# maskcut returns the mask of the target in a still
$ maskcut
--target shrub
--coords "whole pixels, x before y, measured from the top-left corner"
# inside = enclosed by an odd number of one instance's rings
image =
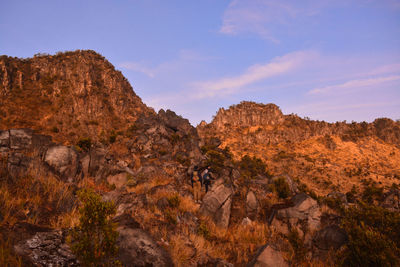
[[[274,190],[278,193],[278,197],[284,199],[290,196],[291,191],[289,186],[285,179],[286,178],[280,177],[274,181]]]
[[[212,236],[211,235],[210,231],[207,225],[203,220],[198,227],[197,233],[207,239],[208,239]]]
[[[206,145],[202,147],[201,146],[201,151],[206,155],[207,159],[206,165],[211,167],[213,173],[220,174],[221,174],[222,170],[226,167],[225,161],[231,161],[232,159],[232,154],[230,151],[229,147],[225,147],[224,149],[221,149],[214,145]]]
[[[91,144],[91,139],[89,138],[84,138],[80,139],[77,143],[77,146],[81,148],[82,150],[87,151],[90,149],[92,142]]]
[[[258,175],[263,175],[267,174],[266,171],[266,166],[261,159],[254,157],[256,156],[251,157],[247,155],[246,155],[240,160],[239,165],[239,167],[243,176],[245,176],[248,178],[253,178],[257,176]]]
[[[383,188],[381,187],[376,187],[375,185],[371,185],[366,187],[362,195],[363,202],[364,201],[365,201],[372,204],[373,200],[381,200],[383,196]]]
[[[352,207],[345,211],[342,225],[349,237],[349,241],[339,258],[341,259],[340,264],[344,266],[398,266],[400,263],[400,226],[400,214],[380,207],[360,203],[359,207]]]
[[[115,205],[111,202],[105,202],[101,200],[101,196],[97,194],[92,190],[86,189],[78,192],[78,195],[83,205],[78,212],[80,212],[79,225],[72,230],[71,235],[73,243],[71,247],[74,253],[83,265],[90,266],[95,266],[108,265],[112,263],[112,259],[116,254],[118,250],[116,242],[119,233],[115,230],[116,226],[111,220],[116,211]]]

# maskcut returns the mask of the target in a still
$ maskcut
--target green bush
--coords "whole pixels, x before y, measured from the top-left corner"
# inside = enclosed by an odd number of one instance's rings
[[[73,252],[84,266],[104,266],[111,265],[118,251],[118,248],[116,244],[118,233],[116,230],[116,226],[111,220],[116,211],[115,205],[111,202],[106,202],[102,201],[101,196],[95,193],[94,191],[86,189],[78,192],[78,196],[82,203],[82,205],[79,211],[80,212],[79,225],[73,229],[71,233],[72,245],[71,247]]]
[[[286,178],[280,177],[274,181],[274,190],[278,193],[278,197],[284,199],[290,196],[291,193],[290,188],[288,184],[285,179]]]
[[[261,159],[255,157],[255,156],[251,157],[247,155],[245,155],[239,162],[238,164],[242,175],[248,178],[253,178],[257,176],[258,175],[263,175],[267,174],[266,170],[266,166]]]
[[[371,185],[366,187],[362,195],[363,202],[364,201],[365,201],[372,204],[373,200],[382,200],[383,194],[383,188],[381,187],[376,187],[375,185]]]
[[[339,263],[343,266],[399,266],[400,262],[400,214],[383,208],[366,204],[360,203],[358,207],[352,207],[345,211],[343,217],[342,225],[349,237],[349,241],[345,246],[345,250],[337,257],[341,259]]]

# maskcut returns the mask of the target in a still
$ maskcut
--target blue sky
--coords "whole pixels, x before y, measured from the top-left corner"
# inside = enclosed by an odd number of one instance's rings
[[[302,117],[330,121],[371,121],[379,116],[400,119],[400,0],[306,0],[302,1],[274,0],[205,0],[199,1],[191,0],[172,1],[158,0],[102,1],[84,1],[38,0],[32,1],[0,0],[0,54],[21,57],[30,57],[39,52],[46,53],[79,49],[92,49],[102,54],[129,79],[135,91],[146,104],[157,110],[161,108],[170,109],[187,118],[195,125],[204,119],[209,122],[220,107],[226,107],[244,100],[277,104],[285,114],[295,113]]]

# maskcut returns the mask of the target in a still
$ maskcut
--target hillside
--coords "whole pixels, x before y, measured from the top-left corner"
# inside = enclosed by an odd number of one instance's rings
[[[81,138],[90,138],[97,141],[106,141],[115,129],[124,130],[131,126],[140,114],[154,114],[153,110],[144,105],[141,100],[134,92],[131,86],[124,76],[118,71],[102,56],[93,51],[88,50],[60,53],[54,55],[36,55],[32,58],[22,59],[5,56],[0,56],[0,128],[5,129],[12,128],[31,128],[53,136],[56,140],[72,144]]]
[[[328,123],[299,118],[295,115],[284,115],[276,105],[244,102],[226,109],[220,109],[211,124],[202,123],[195,129],[188,121],[170,110],[156,112],[142,103],[125,78],[103,57],[92,51],[76,51],[47,55],[39,55],[27,60],[0,56],[0,256],[0,266],[125,266],[198,266],[202,267],[265,266],[379,266],[387,264],[394,266],[400,264],[400,169],[400,124],[389,119],[378,119],[371,123]],[[200,173],[208,167],[211,175],[209,192],[192,177],[196,167]],[[201,187],[201,202],[194,202],[192,182]],[[95,240],[110,242],[103,246],[94,245]]]
[[[243,102],[228,109],[220,109],[210,124],[202,123],[197,127],[199,134],[205,143],[209,143],[214,138],[219,139],[221,148],[228,147],[237,160],[245,155],[256,156],[265,162],[269,171],[275,175],[289,175],[298,181],[305,184],[319,195],[323,196],[333,191],[349,192],[353,186],[358,187],[364,182],[371,180],[385,186],[389,186],[400,181],[400,123],[385,118],[377,119],[371,123],[347,123],[343,122],[331,123],[301,118],[295,115],[283,115],[279,107],[273,104],[261,104],[250,102]]]

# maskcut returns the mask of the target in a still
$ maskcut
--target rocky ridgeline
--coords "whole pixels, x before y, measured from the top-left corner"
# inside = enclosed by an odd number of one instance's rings
[[[261,104],[250,102],[241,102],[240,104],[232,106],[228,109],[220,108],[212,122],[213,126],[219,129],[222,129],[226,127],[248,127],[257,126],[276,125],[281,123],[284,121],[284,117],[279,107],[273,104]]]
[[[62,53],[55,55],[38,55],[32,58],[22,59],[4,56],[0,56],[0,128],[4,129],[15,128],[32,128],[53,136],[62,141],[75,141],[82,137],[89,137],[93,140],[107,139],[113,129],[124,129],[134,122],[140,114],[154,114],[153,110],[147,107],[135,93],[126,78],[109,63],[105,58],[93,51],[88,50]]]
[[[290,142],[299,142],[315,136],[338,135],[344,140],[349,141],[355,141],[365,137],[377,137],[385,142],[399,146],[400,144],[400,123],[386,118],[377,119],[371,123],[348,123],[344,122],[330,123],[322,121],[315,121],[301,118],[296,115],[283,115],[279,107],[273,104],[261,104],[243,101],[240,104],[232,106],[226,110],[222,108],[218,111],[212,122],[208,124],[203,121],[197,128],[201,137],[205,139],[217,136],[223,141],[227,137],[235,137],[249,144],[276,144]],[[243,134],[243,128],[256,128],[247,134]]]

